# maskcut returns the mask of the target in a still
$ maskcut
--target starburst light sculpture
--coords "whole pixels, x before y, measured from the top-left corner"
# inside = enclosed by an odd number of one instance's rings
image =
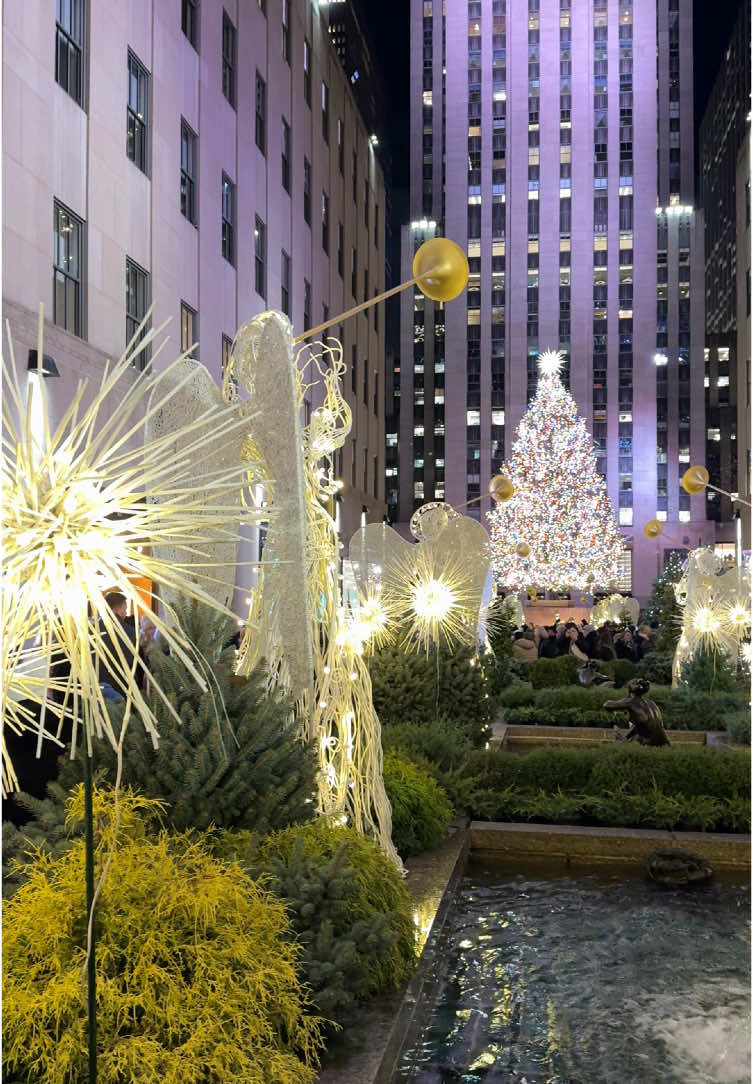
[[[152,367],[138,373],[132,362],[159,334],[141,329],[119,362],[105,368],[96,388],[82,381],[67,411],[53,432],[42,395],[42,431],[38,433],[22,393],[8,328],[8,363],[4,362],[2,491],[3,575],[0,603],[4,634],[2,724],[17,733],[34,728],[38,734],[58,738],[69,728],[72,756],[82,727],[89,752],[94,735],[119,748],[132,711],[138,714],[157,747],[156,718],[136,679],[137,651],[104,599],[107,592],[120,591],[135,609],[145,610],[135,582],[139,576],[230,613],[212,597],[212,546],[238,541],[239,498],[246,473],[240,459],[206,477],[203,494],[193,486],[193,464],[213,442],[242,442],[250,420],[222,403],[181,428],[182,454],[174,454],[174,435],[144,442],[145,429],[156,413],[168,409],[177,384],[170,379],[185,354],[160,374]],[[200,657],[182,631],[168,604],[148,614],[166,643],[204,690],[211,680]],[[127,707],[120,735],[113,731],[100,683],[100,668],[106,668],[125,692]],[[18,785],[3,735],[2,760],[3,793]],[[151,686],[175,715],[175,709],[153,679]],[[171,546],[172,561],[159,558],[159,545]],[[59,661],[66,677],[50,677],[51,666]],[[42,315],[37,356],[42,357]],[[117,411],[109,409],[113,397],[117,397]]]

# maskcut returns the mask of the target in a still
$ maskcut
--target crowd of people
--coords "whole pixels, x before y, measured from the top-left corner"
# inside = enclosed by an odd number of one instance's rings
[[[538,658],[555,658],[569,654],[573,655],[584,663],[590,660],[605,662],[617,659],[625,659],[636,664],[655,649],[657,630],[646,624],[630,627],[607,623],[596,629],[584,619],[579,625],[572,621],[545,626],[534,627],[527,624],[514,631],[512,650],[514,656],[524,661],[531,661]]]

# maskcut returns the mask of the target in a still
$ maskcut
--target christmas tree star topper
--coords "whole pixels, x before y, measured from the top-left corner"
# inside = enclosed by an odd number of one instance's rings
[[[540,355],[538,363],[539,371],[542,376],[549,377],[558,377],[564,364],[565,359],[563,351],[547,350]]]

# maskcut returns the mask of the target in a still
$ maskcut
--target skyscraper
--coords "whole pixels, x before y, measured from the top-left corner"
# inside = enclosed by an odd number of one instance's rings
[[[736,211],[736,185],[738,154],[745,138],[750,107],[750,6],[743,2],[726,49],[699,129],[700,197],[705,223],[706,363],[707,429],[706,463],[712,483],[727,491],[739,490],[740,458],[744,460],[745,444],[738,434],[738,399],[741,391],[745,396],[745,382],[740,389],[737,384],[737,277],[744,260],[744,252],[738,250]],[[706,495],[708,517],[717,521],[730,523],[734,506],[729,499],[709,489]]]
[[[198,342],[197,356],[219,380],[238,326],[268,308],[286,312],[299,332],[385,289],[385,194],[382,168],[330,38],[325,14],[306,0],[202,0],[134,0],[126,9],[89,0],[32,1],[3,7],[4,57],[3,311],[10,320],[19,358],[36,345],[36,308],[45,302],[45,349],[55,357],[61,379],[46,382],[53,423],[70,402],[80,378],[98,379],[107,357],[118,358],[152,301],[156,324],[170,318],[172,343],[155,364]],[[354,414],[351,435],[336,461],[345,484],[340,511],[345,538],[359,525],[364,504],[378,520],[383,511],[384,461],[383,393],[384,311],[378,307],[331,330],[342,339],[349,374],[344,391]],[[304,412],[317,405],[316,391],[307,395]]]
[[[645,598],[668,549],[713,538],[703,495],[690,498],[679,485],[687,464],[704,461],[703,328],[703,261],[700,217],[693,204],[692,1],[593,0],[589,5],[556,0],[411,0],[411,224],[404,228],[403,279],[407,275],[413,250],[428,234],[443,233],[467,247],[470,269],[468,292],[445,308],[408,294],[402,301],[399,430],[399,468],[398,520],[405,521],[419,503],[437,498],[456,505],[480,497],[468,510],[482,516],[489,507],[488,482],[509,452],[514,429],[536,388],[538,350],[558,346],[566,355],[565,378],[594,436],[599,464],[628,546],[620,585]],[[659,545],[644,538],[644,523],[655,517],[666,522],[666,535]]]

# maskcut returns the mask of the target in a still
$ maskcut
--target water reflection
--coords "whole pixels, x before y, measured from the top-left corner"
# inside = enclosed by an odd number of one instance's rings
[[[649,883],[616,875],[541,876],[486,869],[476,864],[465,878],[455,913],[448,919],[439,948],[439,992],[420,1042],[404,1057],[396,1081],[418,1084],[444,1084],[451,1081],[484,1084],[739,1084],[750,1080],[750,900],[747,886],[719,882],[692,892],[666,892]]]

